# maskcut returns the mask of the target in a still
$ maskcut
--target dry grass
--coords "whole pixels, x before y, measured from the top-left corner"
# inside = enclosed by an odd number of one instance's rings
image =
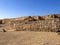
[[[51,32],[37,32],[29,31],[31,32],[25,31],[18,31],[14,32],[0,32],[0,45],[60,45],[60,35],[57,35],[57,33]]]

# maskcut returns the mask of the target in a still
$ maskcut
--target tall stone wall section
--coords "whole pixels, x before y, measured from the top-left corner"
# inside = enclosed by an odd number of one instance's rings
[[[22,31],[49,31],[54,32],[59,30],[60,28],[60,24],[59,26],[60,20],[60,19],[52,19],[50,20],[44,20],[36,21],[32,22],[34,21],[30,22],[24,22],[15,24],[15,26],[13,26],[17,29],[16,30],[20,31],[24,30]]]

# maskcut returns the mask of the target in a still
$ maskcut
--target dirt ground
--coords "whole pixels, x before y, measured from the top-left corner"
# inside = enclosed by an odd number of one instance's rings
[[[17,31],[13,32],[0,32],[0,45],[60,45],[60,35],[56,34],[58,33],[52,32],[39,32],[27,31]]]

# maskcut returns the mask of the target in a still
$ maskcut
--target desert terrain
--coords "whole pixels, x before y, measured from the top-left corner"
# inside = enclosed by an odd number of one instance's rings
[[[40,32],[28,31],[13,31],[15,32],[11,31],[13,32],[0,32],[0,45],[60,45],[60,35],[59,35],[55,32]]]
[[[51,14],[53,15],[39,16],[33,16],[21,17],[17,18],[5,19],[0,20],[0,45],[60,45],[60,34],[59,35],[60,32],[60,14]],[[57,33],[58,31],[59,33]]]

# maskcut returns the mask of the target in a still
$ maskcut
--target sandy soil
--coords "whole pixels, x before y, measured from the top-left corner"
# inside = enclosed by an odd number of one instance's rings
[[[51,32],[34,32],[22,31],[17,32],[19,31],[15,32],[0,32],[0,45],[60,45],[60,35],[57,35],[57,33]]]

